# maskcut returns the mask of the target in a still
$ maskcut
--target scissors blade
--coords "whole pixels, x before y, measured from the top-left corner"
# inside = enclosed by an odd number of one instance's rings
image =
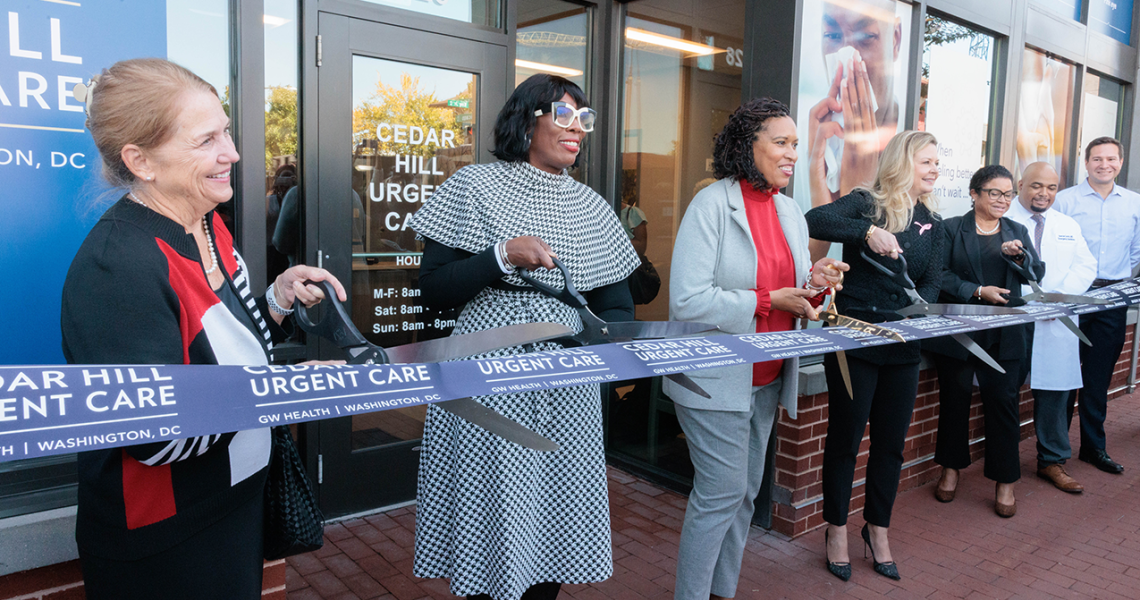
[[[835,352],[838,366],[848,394],[849,399],[853,399],[853,391],[848,363],[847,364],[846,353],[841,350]]]
[[[468,397],[438,402],[434,404],[440,408],[506,440],[529,449],[545,452],[550,452],[560,449],[557,444],[471,398]]]
[[[1089,347],[1093,346],[1091,340],[1083,333],[1075,322],[1073,322],[1071,318],[1067,316],[1062,316],[1058,318],[1064,326],[1070,330],[1073,334],[1077,336],[1082,343]]]
[[[392,363],[422,363],[441,362],[485,353],[500,349],[549,340],[574,334],[573,330],[561,324],[540,322],[500,327],[481,331],[386,348],[387,353]]]
[[[608,322],[604,324],[607,340],[636,339],[651,339],[677,337],[718,330],[717,326],[705,323],[672,321],[630,321],[628,322]]]
[[[1073,303],[1080,304],[1107,305],[1112,304],[1114,301],[1107,299],[1097,298],[1089,296],[1046,292],[1042,289],[1037,281],[1033,280],[1027,280],[1033,292],[1027,300],[1035,300],[1043,302]]]
[[[898,333],[884,327],[849,317],[826,311],[819,316],[830,324],[840,327],[844,327],[858,331],[901,342],[905,342],[905,339]]]
[[[978,358],[992,368],[996,370],[1000,373],[1005,374],[1006,372],[993,358],[972,339],[963,333],[957,333],[950,336]]]
[[[931,304],[913,304],[893,312],[906,317],[922,315],[960,315],[967,316],[971,315],[980,316],[1018,314],[1027,314],[1024,310],[1009,307],[968,304],[950,304],[935,303]]]
[[[1068,294],[1041,292],[1039,293],[1035,292],[1030,299],[1050,303],[1066,303],[1081,304],[1104,305],[1114,304],[1114,300],[1093,297],[1089,296]]]
[[[688,376],[683,373],[674,373],[665,376],[666,378],[691,391],[707,399],[711,399],[711,395]]]

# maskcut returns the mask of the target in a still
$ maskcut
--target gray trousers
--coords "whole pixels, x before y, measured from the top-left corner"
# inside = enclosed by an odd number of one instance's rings
[[[752,401],[749,411],[718,411],[694,409],[676,405],[677,416],[685,435],[695,472],[693,489],[690,495],[680,541],[674,598],[681,600],[708,600],[710,593],[726,597],[735,597],[746,542],[754,510],[754,502],[763,481],[766,451],[774,422],[782,380],[778,379],[767,386],[752,389]]]
[[[1037,442],[1037,463],[1039,469],[1055,464],[1063,464],[1072,457],[1069,435],[1070,418],[1068,411],[1068,401],[1071,391],[1038,390],[1034,388],[1034,420]]]

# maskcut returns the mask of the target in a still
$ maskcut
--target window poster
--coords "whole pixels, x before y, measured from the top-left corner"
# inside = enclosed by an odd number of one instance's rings
[[[1018,177],[1024,167],[1036,161],[1048,162],[1059,172],[1062,182],[1067,181],[1070,158],[1065,151],[1072,110],[1074,75],[1074,68],[1070,65],[1032,49],[1025,48],[1019,98],[1017,142],[1017,162],[1013,174]]]
[[[802,21],[797,122],[801,157],[796,166],[794,196],[804,210],[830,202],[848,193],[856,186],[868,185],[873,181],[881,151],[896,133],[903,130],[909,68],[908,52],[912,5],[894,0],[804,0]],[[871,119],[845,114],[842,108],[845,83],[852,77],[866,87],[871,109]]]
[[[0,34],[5,52],[0,52],[0,199],[5,215],[0,221],[0,266],[15,293],[15,301],[7,304],[7,318],[0,320],[0,364],[49,364],[61,362],[60,303],[63,280],[77,248],[106,205],[98,202],[103,191],[98,179],[101,161],[85,124],[84,106],[72,94],[73,87],[118,60],[137,56],[167,56],[167,3],[150,0],[126,0],[114,2],[6,2],[7,35]],[[99,318],[99,306],[91,306],[91,318]]]
[[[983,165],[988,126],[990,99],[991,62],[971,55],[951,46],[932,46],[929,50],[929,76],[925,128],[939,140],[940,175],[934,191],[938,201],[938,212],[945,218],[962,215],[971,209],[969,182],[974,172]]]

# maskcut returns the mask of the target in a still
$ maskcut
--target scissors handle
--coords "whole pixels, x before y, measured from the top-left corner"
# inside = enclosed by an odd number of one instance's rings
[[[388,363],[388,358],[383,349],[368,342],[354,325],[349,314],[337,297],[335,289],[329,281],[306,280],[303,285],[313,285],[321,288],[325,296],[324,302],[329,304],[320,321],[314,322],[309,313],[311,309],[297,301],[294,314],[299,326],[308,333],[330,340],[342,349],[364,347],[372,350],[370,356],[373,362]],[[365,352],[361,356],[369,353]]]
[[[587,300],[577,291],[572,282],[571,276],[567,268],[557,257],[551,257],[554,264],[561,270],[565,283],[562,291],[536,280],[527,269],[519,267],[517,271],[518,276],[535,289],[548,296],[555,298],[576,309],[586,308]]]
[[[915,285],[913,281],[909,276],[906,258],[900,253],[897,260],[901,263],[901,271],[895,271],[889,267],[882,264],[867,254],[865,247],[860,250],[861,257],[877,270],[886,275],[903,287],[909,289],[915,289]]]
[[[1009,267],[1022,276],[1027,281],[1037,282],[1039,278],[1035,274],[1028,265],[1020,264],[1013,260],[1013,258],[1003,253],[1001,255]],[[1027,251],[1024,255],[1028,258],[1030,255]]]

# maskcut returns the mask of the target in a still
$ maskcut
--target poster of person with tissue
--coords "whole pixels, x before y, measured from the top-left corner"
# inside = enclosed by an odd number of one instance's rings
[[[895,0],[804,0],[798,110],[799,137],[808,144],[808,160],[798,162],[794,196],[804,210],[833,201],[859,185],[869,184],[877,170],[878,157],[890,138],[903,129],[907,88],[909,34],[913,5]]]

